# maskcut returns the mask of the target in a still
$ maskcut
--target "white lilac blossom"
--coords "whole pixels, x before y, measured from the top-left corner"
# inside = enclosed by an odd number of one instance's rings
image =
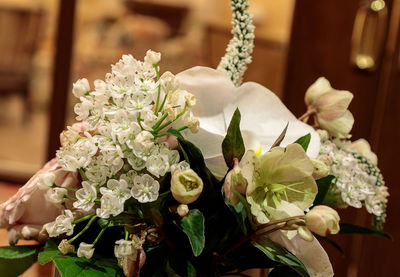
[[[78,209],[80,209],[84,211],[90,211],[93,207],[95,205],[95,201],[97,197],[97,190],[95,186],[86,181],[82,181],[82,188],[77,191],[76,191],[75,195],[78,200],[73,203],[73,206]]]
[[[63,202],[65,197],[68,194],[67,189],[63,188],[51,188],[46,192],[45,196],[48,201],[55,204],[59,204]]]
[[[331,174],[335,176],[335,185],[340,192],[342,200],[349,205],[356,208],[361,208],[364,204],[368,212],[378,217],[384,216],[388,195],[387,188],[384,184],[382,177],[378,169],[364,157],[355,153],[347,151],[339,147],[334,142],[327,140],[321,144],[320,154],[329,156],[332,160],[331,170]]]
[[[39,189],[46,190],[53,186],[55,179],[55,174],[51,172],[50,173],[46,173],[39,175],[38,180],[38,185]]]
[[[134,254],[137,250],[134,248],[131,240],[126,240],[122,239],[115,242],[115,244],[116,244],[114,248],[114,254],[116,258],[122,258],[126,256],[130,256]]]
[[[158,181],[154,179],[149,175],[145,174],[141,176],[136,176],[134,179],[134,185],[131,190],[131,195],[140,202],[142,203],[151,202],[155,201],[158,197],[159,193],[159,186],[160,188]]]
[[[227,73],[230,78],[235,85],[238,86],[242,83],[242,79],[248,64],[252,62],[251,56],[254,46],[254,31],[255,27],[252,23],[252,15],[247,10],[249,4],[247,0],[232,0],[231,3],[232,15],[233,13],[232,23],[233,27],[231,32],[232,32],[233,37],[230,41],[227,47],[225,56],[222,58],[217,70]]]
[[[109,215],[115,216],[123,212],[124,205],[123,204],[118,197],[113,194],[108,193],[103,195],[102,196],[100,200],[101,204],[100,208],[97,208],[96,211],[97,216],[101,217],[102,218],[108,218],[111,216]]]
[[[81,242],[78,249],[77,254],[78,257],[84,257],[88,259],[89,259],[93,256],[94,252],[95,249],[93,248],[94,246],[93,244],[89,244],[82,242]]]
[[[101,195],[110,194],[116,197],[117,197],[122,204],[128,199],[131,197],[130,190],[128,187],[128,184],[126,180],[122,179],[118,180],[114,179],[109,179],[107,183],[107,187],[104,187],[100,188]]]
[[[69,236],[73,234],[74,226],[73,222],[74,218],[72,212],[69,210],[65,210],[63,215],[58,216],[55,221],[48,223],[43,226],[45,230],[46,230],[50,237],[56,237],[62,234],[65,234]]]

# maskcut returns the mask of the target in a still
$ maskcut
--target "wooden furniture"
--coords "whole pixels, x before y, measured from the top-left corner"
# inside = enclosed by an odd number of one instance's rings
[[[398,233],[400,226],[397,215],[400,210],[400,202],[396,200],[400,195],[397,168],[400,163],[400,153],[397,147],[400,136],[399,124],[400,120],[400,97],[398,91],[400,87],[400,58],[399,54],[400,0],[373,1],[347,0],[303,0],[296,3],[285,81],[283,98],[289,109],[299,116],[306,110],[303,102],[305,90],[320,76],[326,76],[335,88],[351,90],[355,97],[350,107],[355,117],[355,125],[352,132],[354,139],[363,137],[370,141],[379,158],[379,166],[383,173],[391,195],[388,205],[388,215],[385,230],[394,236],[394,243],[380,237],[340,235],[332,238],[340,244],[346,253],[344,258],[332,246],[326,245],[335,270],[335,276],[395,276],[397,271],[397,259],[400,248]],[[342,222],[353,222],[360,225],[370,226],[371,216],[366,214],[365,209],[347,209],[342,215]],[[357,36],[369,27],[359,28],[357,21],[365,15],[368,7],[368,13],[375,9],[377,4],[377,11],[371,13],[373,17],[368,18],[373,26],[372,30],[381,30],[377,33],[374,31],[362,37]],[[354,54],[368,54],[371,49],[379,49],[371,54],[374,63],[362,62],[358,65],[354,59]],[[375,19],[379,18],[384,20],[385,25],[379,25]],[[353,27],[357,28],[353,35]],[[360,43],[365,46],[360,48]]]
[[[20,95],[24,103],[24,121],[29,120],[29,114],[32,108],[29,93],[29,84],[31,73],[32,61],[36,48],[40,26],[43,13],[41,10],[26,9],[20,7],[0,6],[0,97],[7,97],[14,94]]]

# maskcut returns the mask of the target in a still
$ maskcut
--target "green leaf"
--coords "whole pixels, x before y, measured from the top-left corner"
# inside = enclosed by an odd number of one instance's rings
[[[287,123],[284,129],[280,135],[276,140],[271,147],[271,149],[277,146],[279,146],[285,137],[289,123]]]
[[[176,136],[178,138],[183,139],[183,137],[179,131],[175,129],[171,128],[169,129],[168,129],[166,133]]]
[[[56,266],[62,277],[68,277],[72,276],[81,277],[97,277],[101,276],[105,277],[112,276],[118,276],[123,277],[124,275],[121,269],[117,264],[116,260],[106,259],[99,259],[93,258],[91,259],[81,258],[74,256],[69,256],[58,256],[53,259],[53,261]]]
[[[225,199],[224,202],[234,215],[239,226],[242,231],[243,235],[247,235],[250,227],[250,223],[249,218],[251,218],[250,209],[249,204],[248,203],[240,193],[235,190],[232,190],[232,194],[233,193],[239,198],[240,202],[235,205],[232,204],[229,200]],[[224,189],[222,186],[222,194],[224,197]]]
[[[281,263],[290,267],[297,272],[300,276],[305,277],[309,277],[307,270],[304,265],[297,257],[281,246],[264,236],[259,238],[253,243],[255,247],[259,248],[268,258],[274,261]]]
[[[38,250],[42,245],[36,245],[32,246],[12,246],[0,247],[0,271],[2,277],[12,277],[17,276],[21,274],[29,268],[37,259]]]
[[[204,218],[202,213],[196,209],[192,209],[187,217],[183,217],[180,224],[184,233],[188,236],[192,249],[193,253],[196,257],[200,255],[205,246],[204,223]]]
[[[375,235],[387,238],[391,240],[393,240],[392,236],[384,232],[379,231],[371,229],[356,225],[348,223],[340,223],[340,234],[358,234],[371,235]]]
[[[301,137],[297,140],[294,142],[300,144],[303,148],[306,152],[307,151],[311,138],[311,134],[309,133],[306,135]]]
[[[328,191],[330,186],[332,183],[333,179],[335,179],[335,176],[331,175],[329,175],[316,181],[318,188],[318,192],[314,200],[313,206],[314,204],[314,206],[323,204],[324,199]]]
[[[325,241],[330,244],[336,249],[340,252],[340,253],[344,258],[344,252],[342,248],[341,248],[339,244],[332,240],[326,237],[321,236],[314,234],[314,235],[318,240],[322,240]]]
[[[58,243],[56,240],[52,239],[51,239],[46,242],[46,243],[43,251],[39,253],[38,258],[39,263],[42,265],[46,264],[52,261],[54,257],[59,256],[57,255],[62,255],[60,251],[58,249]]]
[[[227,131],[227,134],[222,143],[222,150],[225,161],[228,167],[232,168],[233,164],[233,159],[236,158],[240,160],[243,156],[245,152],[245,148],[242,136],[240,130],[240,125],[241,115],[239,109],[236,109],[233,115]]]
[[[99,256],[95,254],[92,259],[80,258],[74,254],[68,255],[62,255],[58,248],[58,242],[55,240],[49,240],[46,244],[44,250],[39,255],[38,260],[41,265],[45,264],[49,262],[54,262],[59,272],[62,277],[79,276],[79,277],[114,276],[123,277],[124,275],[121,268],[118,265],[116,259],[106,259]]]

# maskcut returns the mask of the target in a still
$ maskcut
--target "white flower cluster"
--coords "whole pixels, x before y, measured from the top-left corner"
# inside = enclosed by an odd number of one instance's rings
[[[232,30],[233,37],[230,41],[227,47],[225,56],[221,60],[220,64],[218,65],[217,70],[227,73],[235,85],[238,86],[242,83],[243,76],[247,68],[247,64],[250,64],[252,60],[251,56],[254,46],[254,32],[255,28],[252,22],[252,15],[247,11],[249,4],[247,0],[232,0],[231,3],[232,15],[233,13],[232,22],[233,27]]]
[[[80,79],[73,86],[73,94],[81,100],[75,105],[76,119],[81,122],[70,127],[61,134],[62,147],[57,151],[58,161],[63,168],[70,171],[79,171],[83,179],[82,186],[75,194],[74,207],[87,213],[99,205],[96,211],[97,216],[104,218],[120,214],[124,208],[124,202],[132,197],[143,203],[154,201],[158,198],[160,186],[159,179],[179,165],[179,151],[169,149],[169,144],[160,142],[160,138],[167,135],[167,130],[171,127],[179,131],[189,129],[195,133],[199,127],[199,121],[192,115],[191,108],[197,101],[191,93],[179,89],[179,84],[173,73],[167,72],[160,77],[158,64],[161,54],[148,50],[143,62],[134,59],[131,55],[124,55],[120,61],[111,67],[113,72],[106,74],[106,81],[95,80],[93,92],[86,79]],[[43,177],[43,187],[50,187],[53,180]],[[66,192],[61,191],[52,198],[62,195]]]
[[[243,77],[249,63],[251,63],[251,53],[253,52],[254,44],[254,31],[255,27],[252,23],[253,19],[252,15],[247,10],[249,3],[245,0],[231,0],[232,18],[232,33],[233,37],[230,41],[226,49],[226,53],[219,64],[217,70],[227,73],[235,85],[238,86],[242,83]]]
[[[375,172],[371,170],[371,166],[377,170],[366,158],[351,152],[346,151],[340,148],[332,141],[326,140],[321,146],[320,155],[327,155],[331,158],[333,162],[331,166],[331,174],[336,177],[335,183],[341,194],[342,200],[349,205],[360,209],[364,203],[368,212],[377,216],[382,216],[385,212],[388,194],[387,188],[384,184],[379,172]]]

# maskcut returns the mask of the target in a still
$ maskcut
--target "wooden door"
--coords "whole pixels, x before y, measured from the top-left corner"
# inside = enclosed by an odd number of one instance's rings
[[[398,128],[400,120],[400,97],[395,90],[400,88],[398,54],[395,66],[391,66],[398,35],[398,12],[399,1],[385,1],[387,12],[387,31],[382,38],[383,47],[374,69],[369,71],[357,68],[351,61],[353,29],[356,16],[364,5],[370,5],[372,1],[354,0],[302,0],[296,2],[293,24],[284,84],[283,97],[284,103],[297,115],[301,115],[305,111],[304,94],[309,85],[313,83],[319,76],[324,76],[331,81],[333,88],[350,90],[355,96],[350,108],[355,118],[355,124],[352,132],[354,140],[361,137],[368,139],[380,158],[379,165],[383,172],[391,195],[389,202],[387,223],[384,228],[396,238],[396,230],[399,226],[396,215],[400,208],[400,201],[396,201],[396,197],[400,192],[395,173],[397,169],[395,164],[400,164],[400,151],[396,151],[395,142],[400,141],[400,132]],[[341,235],[332,238],[340,244],[345,252],[344,257],[329,245],[324,245],[332,261],[336,276],[395,276],[397,252],[400,248],[398,243],[389,242],[382,238]],[[349,208],[341,212],[342,221],[355,223],[360,225],[369,226],[371,217],[362,209]]]

